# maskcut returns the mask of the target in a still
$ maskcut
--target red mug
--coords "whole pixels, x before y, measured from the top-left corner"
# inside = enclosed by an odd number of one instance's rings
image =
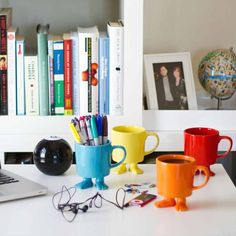
[[[232,139],[228,136],[223,136],[219,135],[219,131],[215,129],[209,128],[200,127],[196,127],[194,128],[189,128],[184,131],[184,154],[195,158],[198,165],[200,165],[208,167],[211,176],[212,176],[216,174],[210,170],[210,165],[214,164],[215,163],[217,158],[222,158],[228,155],[232,148],[232,143],[233,145]],[[228,150],[222,154],[218,154],[218,145],[222,139],[228,140],[230,145],[229,146]]]

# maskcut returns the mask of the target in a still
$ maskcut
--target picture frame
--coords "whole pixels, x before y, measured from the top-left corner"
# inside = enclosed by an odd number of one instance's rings
[[[144,54],[144,93],[146,97],[147,110],[197,110],[197,101],[192,69],[191,57],[189,52],[180,52],[178,53],[148,54]]]

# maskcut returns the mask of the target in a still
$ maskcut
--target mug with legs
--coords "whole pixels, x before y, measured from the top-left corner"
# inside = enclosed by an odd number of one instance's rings
[[[144,129],[143,127],[133,126],[117,126],[112,128],[112,132],[111,134],[112,140],[112,144],[115,145],[120,145],[125,147],[126,151],[126,157],[124,162],[117,168],[113,169],[113,172],[116,172],[117,174],[121,174],[127,171],[126,167],[127,163],[129,165],[129,169],[132,173],[139,174],[143,174],[143,169],[139,168],[138,163],[143,161],[144,160],[144,156],[149,154],[155,151],[159,144],[159,138],[157,134],[153,132],[149,132]],[[146,139],[151,136],[155,137],[155,142],[153,146],[154,147],[149,150],[145,151],[145,145]],[[114,150],[113,155],[113,160],[118,162],[119,161],[120,161],[121,154],[121,150],[116,149],[118,150]]]
[[[156,202],[155,206],[159,208],[175,206],[177,211],[186,211],[188,208],[186,202],[186,197],[190,196],[193,190],[199,189],[205,186],[209,179],[209,172],[207,168],[202,166],[197,166],[195,159],[189,156],[177,154],[168,154],[166,155],[160,155],[156,160],[156,164],[157,180],[156,178],[157,186],[157,192],[164,198],[161,200]],[[194,186],[194,176],[197,171],[203,171],[205,175],[203,183],[197,186]]]
[[[212,176],[216,175],[210,169],[210,165],[215,164],[217,158],[221,158],[226,157],[229,153],[231,151],[233,142],[231,138],[228,136],[222,136],[220,135],[218,130],[210,128],[202,127],[195,127],[193,128],[189,128],[184,131],[184,154],[187,155],[191,156],[195,158],[198,165],[206,166],[209,170],[211,176]],[[221,154],[218,153],[218,147],[219,143],[223,140],[225,140],[229,142],[228,150]]]

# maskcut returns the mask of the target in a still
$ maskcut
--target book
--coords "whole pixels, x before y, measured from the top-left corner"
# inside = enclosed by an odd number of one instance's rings
[[[48,90],[49,92],[48,77],[48,59],[47,50],[48,37],[49,25],[39,25],[41,24],[37,25],[37,40],[38,58],[38,62],[39,90],[39,111],[40,115],[44,115],[44,116],[49,114],[49,95]]]
[[[80,114],[84,114],[91,113],[95,114],[98,113],[98,74],[97,76],[98,68],[98,44],[99,32],[97,26],[90,27],[78,27],[79,52],[79,61],[80,93]]]
[[[73,113],[73,105],[72,101],[73,97],[72,92],[72,86],[73,82],[72,77],[72,42],[71,37],[69,33],[65,33],[64,35],[63,33],[64,49],[64,115],[72,115]]]
[[[123,113],[123,97],[124,69],[123,65],[124,57],[124,29],[122,21],[112,22],[109,21],[107,25],[107,29],[110,41],[110,45],[109,54],[110,62],[109,79],[110,77],[109,84],[109,114],[112,115],[122,115]]]
[[[7,115],[8,113],[8,107],[7,80],[7,34],[7,30],[11,24],[12,18],[12,9],[10,8],[3,8],[0,12],[0,114],[3,115]]]
[[[80,96],[79,77],[79,48],[78,37],[78,33],[76,32],[71,32],[72,46],[72,76],[73,84],[72,88],[73,92],[72,91],[73,97],[72,96],[73,104],[73,114],[75,115],[79,115],[80,113],[80,109],[79,105],[80,101]]]
[[[101,32],[99,35],[99,68],[98,72],[99,84],[99,92],[98,90],[99,96],[99,114],[109,114],[109,38],[106,32]]]
[[[7,51],[8,71],[7,82],[8,92],[8,114],[9,116],[13,116],[16,115],[16,36],[19,28],[11,26],[13,27],[9,27],[9,28],[7,32]]]
[[[63,39],[61,35],[57,35],[59,36],[54,36],[53,42],[53,46],[54,70],[54,90],[55,108],[55,114],[58,115],[64,115],[64,46]]]
[[[17,94],[16,92],[17,110],[17,115],[25,115],[25,93],[24,74],[24,59],[25,41],[24,36],[20,35],[17,35],[16,40],[16,66],[17,70],[16,88]]]
[[[8,29],[12,24],[12,8],[4,8],[0,9],[0,17],[3,16],[7,17],[6,18],[6,28]]]
[[[31,55],[33,56],[25,56],[24,59],[25,82],[25,92],[26,110],[26,115],[39,115],[39,98],[38,79],[38,59],[36,55]]]
[[[54,73],[53,50],[53,37],[52,35],[48,35],[48,72],[49,90],[49,115],[55,115],[55,105],[54,88]]]

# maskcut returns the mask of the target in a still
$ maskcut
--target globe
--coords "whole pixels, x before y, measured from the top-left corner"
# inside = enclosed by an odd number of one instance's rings
[[[204,57],[200,63],[198,70],[198,75],[200,83],[204,89],[214,97],[221,99],[227,99],[231,97],[234,93],[236,88],[236,56],[231,47],[230,49],[218,49],[210,52]]]

